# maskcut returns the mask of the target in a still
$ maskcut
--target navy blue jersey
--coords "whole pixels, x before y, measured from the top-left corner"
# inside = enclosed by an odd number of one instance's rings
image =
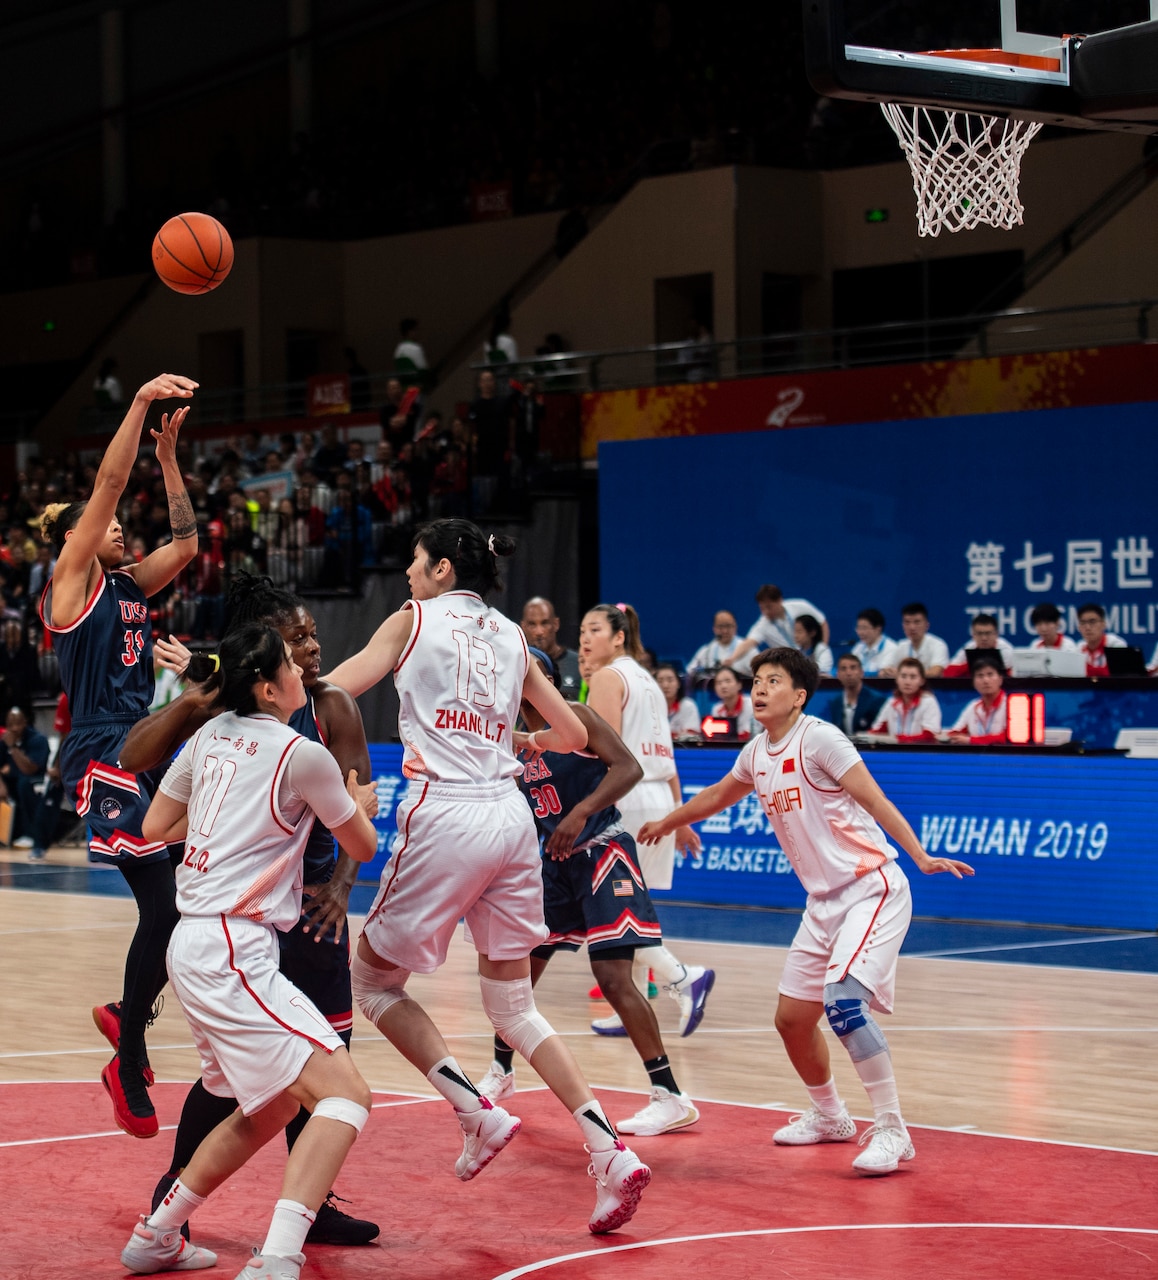
[[[335,863],[335,842],[330,830],[316,817],[303,856],[304,884],[315,884],[327,882],[331,877]],[[326,746],[325,738],[317,721],[316,711],[311,690],[306,688],[306,704],[293,713],[288,722],[290,728],[309,740]]]
[[[546,752],[537,759],[525,762],[520,785],[531,807],[540,836],[548,837],[554,832],[561,818],[594,791],[606,775],[608,767],[598,756],[576,753],[560,753]],[[609,828],[619,828],[620,812],[612,805],[601,810],[588,819],[575,845],[584,845]]]
[[[147,714],[154,690],[152,633],[147,598],[130,574],[116,570],[105,572],[79,618],[65,628],[51,625],[52,581],[46,587],[40,603],[40,617],[52,635],[63,687],[68,696],[73,729],[95,727],[101,722],[134,723]]]

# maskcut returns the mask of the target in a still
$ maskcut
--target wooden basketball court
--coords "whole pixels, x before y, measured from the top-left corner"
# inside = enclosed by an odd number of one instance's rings
[[[866,1181],[850,1172],[856,1144],[797,1150],[773,1147],[770,1132],[805,1101],[771,1022],[785,947],[689,939],[677,943],[681,959],[712,965],[719,975],[704,1022],[693,1037],[678,1039],[676,1006],[661,995],[656,1007],[679,1085],[703,1106],[693,1130],[634,1142],[655,1178],[630,1228],[598,1242],[585,1231],[591,1196],[574,1127],[525,1064],[517,1067],[524,1132],[492,1169],[466,1188],[452,1177],[457,1129],[424,1080],[356,1013],[354,1053],[378,1104],[337,1188],[355,1213],[383,1223],[381,1243],[362,1249],[312,1249],[307,1273],[326,1277],[449,1276],[475,1280],[545,1273],[557,1277],[681,1275],[711,1267],[729,1276],[783,1275],[853,1257],[857,1276],[1041,1274],[1151,1276],[1158,1272],[1158,973],[903,955],[895,1016],[884,1020],[918,1157],[893,1177]],[[199,1071],[180,1007],[171,995],[149,1037],[162,1132],[154,1142],[135,1141],[117,1132],[98,1075],[110,1053],[90,1019],[90,1006],[116,998],[136,911],[114,872],[88,872],[89,893],[19,888],[27,870],[10,856],[0,864],[0,959],[6,979],[0,999],[0,1191],[10,1214],[3,1275],[38,1277],[60,1250],[41,1230],[46,1194],[55,1205],[53,1238],[67,1219],[68,1259],[88,1276],[122,1275],[116,1255],[166,1163],[184,1089]],[[591,976],[583,957],[559,957],[539,987],[541,1008],[567,1040],[615,1120],[638,1109],[647,1080],[628,1041],[593,1036],[587,1024],[608,1007],[588,999]],[[214,1274],[233,1276],[264,1231],[285,1153],[273,1143],[247,1172],[219,1192],[198,1217],[202,1242],[222,1253]],[[491,1037],[479,1005],[472,953],[460,938],[441,974],[412,979],[411,991],[431,1012],[464,1066],[479,1077],[489,1063]],[[837,1080],[857,1118],[867,1115],[866,1098],[840,1047],[833,1055]],[[80,861],[83,851],[52,850],[47,877]]]

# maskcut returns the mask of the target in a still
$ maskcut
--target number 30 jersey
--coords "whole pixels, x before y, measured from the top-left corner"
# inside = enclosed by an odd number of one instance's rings
[[[47,584],[39,606],[41,619],[52,636],[60,667],[62,684],[68,695],[72,723],[84,725],[98,717],[141,718],[147,714],[154,690],[152,628],[146,596],[130,574],[116,570],[104,573],[78,619],[65,627],[52,625],[52,581]]]
[[[355,803],[347,794],[339,767],[325,747],[309,741],[269,715],[241,716],[230,711],[208,722],[194,735],[159,784],[161,792],[188,805],[188,824],[183,861],[176,869],[177,905],[183,916],[241,916],[287,931],[301,917],[302,857],[316,814],[330,829],[349,820],[355,812]]]
[[[471,592],[453,591],[423,602],[409,601],[402,607],[415,613],[411,635],[394,671],[399,702],[399,732],[405,751],[402,769],[407,778],[459,784],[489,784],[521,774],[521,764],[513,753],[512,732],[517,720],[530,658],[521,628]]]

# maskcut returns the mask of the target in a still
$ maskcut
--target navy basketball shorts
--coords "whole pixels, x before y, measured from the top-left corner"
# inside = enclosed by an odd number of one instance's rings
[[[545,959],[558,950],[577,951],[584,942],[596,959],[601,950],[661,945],[661,928],[637,859],[635,841],[624,832],[559,862],[545,856],[542,862],[545,920],[551,936],[532,954]]]

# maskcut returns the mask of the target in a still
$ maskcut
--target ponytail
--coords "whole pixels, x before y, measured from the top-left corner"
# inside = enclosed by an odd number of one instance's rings
[[[607,617],[613,635],[619,632],[624,632],[624,653],[638,662],[646,655],[641,641],[639,617],[633,607],[624,603],[617,604],[601,603],[593,607],[589,612],[601,612]]]

